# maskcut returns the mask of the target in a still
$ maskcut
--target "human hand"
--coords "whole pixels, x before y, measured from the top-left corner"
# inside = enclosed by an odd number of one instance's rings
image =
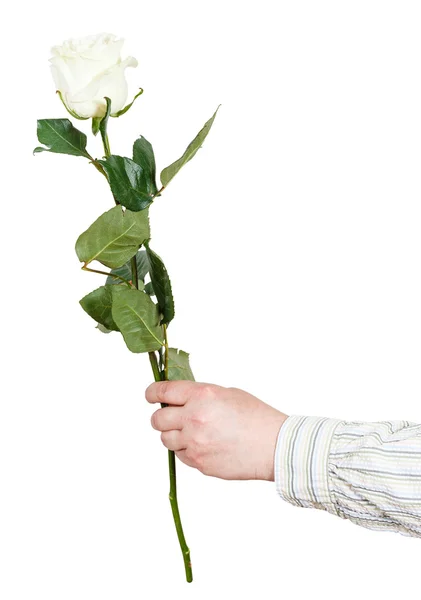
[[[250,394],[239,389],[188,381],[155,382],[147,388],[145,395],[148,403],[164,403],[169,405],[154,412],[151,419],[152,426],[161,432],[161,440],[168,449],[175,451],[176,456],[184,463],[199,470],[206,475],[232,480],[256,479],[274,481],[274,454],[278,433],[287,416]]]

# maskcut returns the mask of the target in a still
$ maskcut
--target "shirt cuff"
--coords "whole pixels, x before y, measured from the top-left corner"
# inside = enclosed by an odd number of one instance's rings
[[[288,502],[297,506],[319,508],[337,515],[337,511],[330,495],[328,462],[330,447],[335,428],[344,421],[320,417],[291,415],[286,419],[280,429],[277,440],[274,466],[276,489],[281,498]]]

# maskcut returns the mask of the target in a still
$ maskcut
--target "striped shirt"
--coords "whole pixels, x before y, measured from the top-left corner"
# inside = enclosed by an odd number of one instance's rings
[[[378,530],[398,532],[406,536],[421,537],[421,425],[406,421],[351,422],[319,417],[293,415],[286,419],[278,434],[275,455],[275,476],[276,490],[283,499],[296,506],[322,509],[367,528]]]

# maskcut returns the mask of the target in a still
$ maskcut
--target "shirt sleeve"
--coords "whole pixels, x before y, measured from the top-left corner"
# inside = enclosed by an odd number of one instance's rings
[[[322,509],[369,529],[392,531],[411,537],[421,537],[421,425],[407,421],[351,422],[319,417],[293,415],[287,418],[280,429],[277,440],[274,465],[276,489],[281,498],[296,506]]]

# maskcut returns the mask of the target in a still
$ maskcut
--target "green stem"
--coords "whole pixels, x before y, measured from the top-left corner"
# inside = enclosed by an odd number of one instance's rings
[[[175,455],[174,451],[169,450],[168,455],[170,486],[169,498],[170,502],[178,538],[183,557],[185,568],[187,582],[192,582],[193,578],[192,571],[192,567],[190,557],[190,551],[185,539],[179,511],[177,495],[176,468]],[[164,366],[164,380],[169,381],[168,372],[168,365],[169,353],[167,331],[167,325],[163,324],[164,336],[165,353]]]
[[[176,473],[175,452],[169,450],[168,453],[169,471],[170,479],[170,487],[169,498],[180,547],[182,551],[186,575],[186,579],[189,583],[193,581],[192,568],[190,556],[190,551],[185,539],[178,506],[176,479]]]
[[[96,160],[91,157],[91,162],[95,167],[107,180],[108,182],[108,178],[101,164]]]
[[[168,373],[168,365],[169,351],[168,342],[167,329],[167,325],[165,324],[163,325],[164,337],[165,354],[164,367],[164,372],[165,378],[163,378],[167,381],[169,380]]]
[[[96,160],[92,158],[91,162],[95,167],[106,179],[109,184],[109,180],[107,175],[101,164]],[[119,203],[116,198],[114,194],[112,194],[116,205],[120,204]],[[109,150],[109,146],[108,144],[108,148]]]
[[[105,98],[107,103],[107,109],[106,114],[101,121],[99,129],[101,137],[103,143],[104,153],[107,158],[111,155],[110,145],[107,130],[109,116],[111,108],[111,101],[109,98]],[[93,161],[94,166],[106,177],[107,181],[109,181],[106,173],[101,164],[96,161]],[[112,194],[116,205],[120,205],[114,194]]]
[[[165,186],[162,186],[156,193],[152,198],[153,201],[158,195],[159,197],[165,188]]]
[[[112,273],[94,269],[90,268],[83,264],[82,269],[82,270],[99,274],[108,276],[122,281],[128,285],[129,287],[133,287],[132,286],[129,281],[122,277],[118,275],[112,274]]]
[[[177,493],[176,470],[175,451],[168,450],[168,457],[169,473],[170,485],[169,498],[176,530],[183,557],[187,582],[193,582],[192,567],[190,557],[190,551],[185,538],[178,505]],[[149,357],[154,376],[155,381],[161,381],[163,373],[160,372],[158,362],[155,352],[149,352]],[[164,324],[165,345],[166,349],[165,364],[165,368],[168,373],[168,347],[166,327]],[[164,408],[168,406],[168,404],[161,403],[161,407]],[[164,380],[168,380],[166,376]]]
[[[136,255],[132,257],[131,261],[132,281],[132,282],[136,289],[138,289],[138,283],[139,285],[138,276],[137,261],[136,256]]]
[[[112,154],[111,153],[108,135],[106,129],[106,127],[101,127],[100,130],[102,140],[104,149],[105,156],[108,157]]]
[[[154,376],[155,381],[157,382],[161,381],[161,376],[155,352],[149,352],[149,358],[152,369]]]
[[[183,530],[178,504],[177,493],[175,452],[168,449],[168,457],[170,485],[169,498],[176,530],[183,557],[187,582],[193,582],[192,567],[190,557],[190,551],[187,545]],[[163,374],[163,379],[168,381],[168,360],[169,356],[168,347],[167,327],[165,323],[163,326],[164,334],[165,357],[164,364],[164,372],[161,374],[155,352],[149,352],[149,357],[155,381],[161,381]],[[106,120],[104,126],[100,128],[106,156],[110,156],[110,147],[106,129]],[[131,259],[132,283],[138,289],[138,276],[136,256]],[[161,407],[166,408],[167,404],[162,403]],[[162,187],[157,194],[158,196],[164,188]]]
[[[108,158],[111,154],[110,146],[107,131],[108,122],[111,111],[111,99],[105,96],[106,106],[106,111],[99,124],[99,129],[101,136],[103,144],[105,155]]]
[[[160,370],[163,370],[164,366],[163,349],[163,347],[162,346],[159,350],[158,355],[159,353],[159,364]]]

